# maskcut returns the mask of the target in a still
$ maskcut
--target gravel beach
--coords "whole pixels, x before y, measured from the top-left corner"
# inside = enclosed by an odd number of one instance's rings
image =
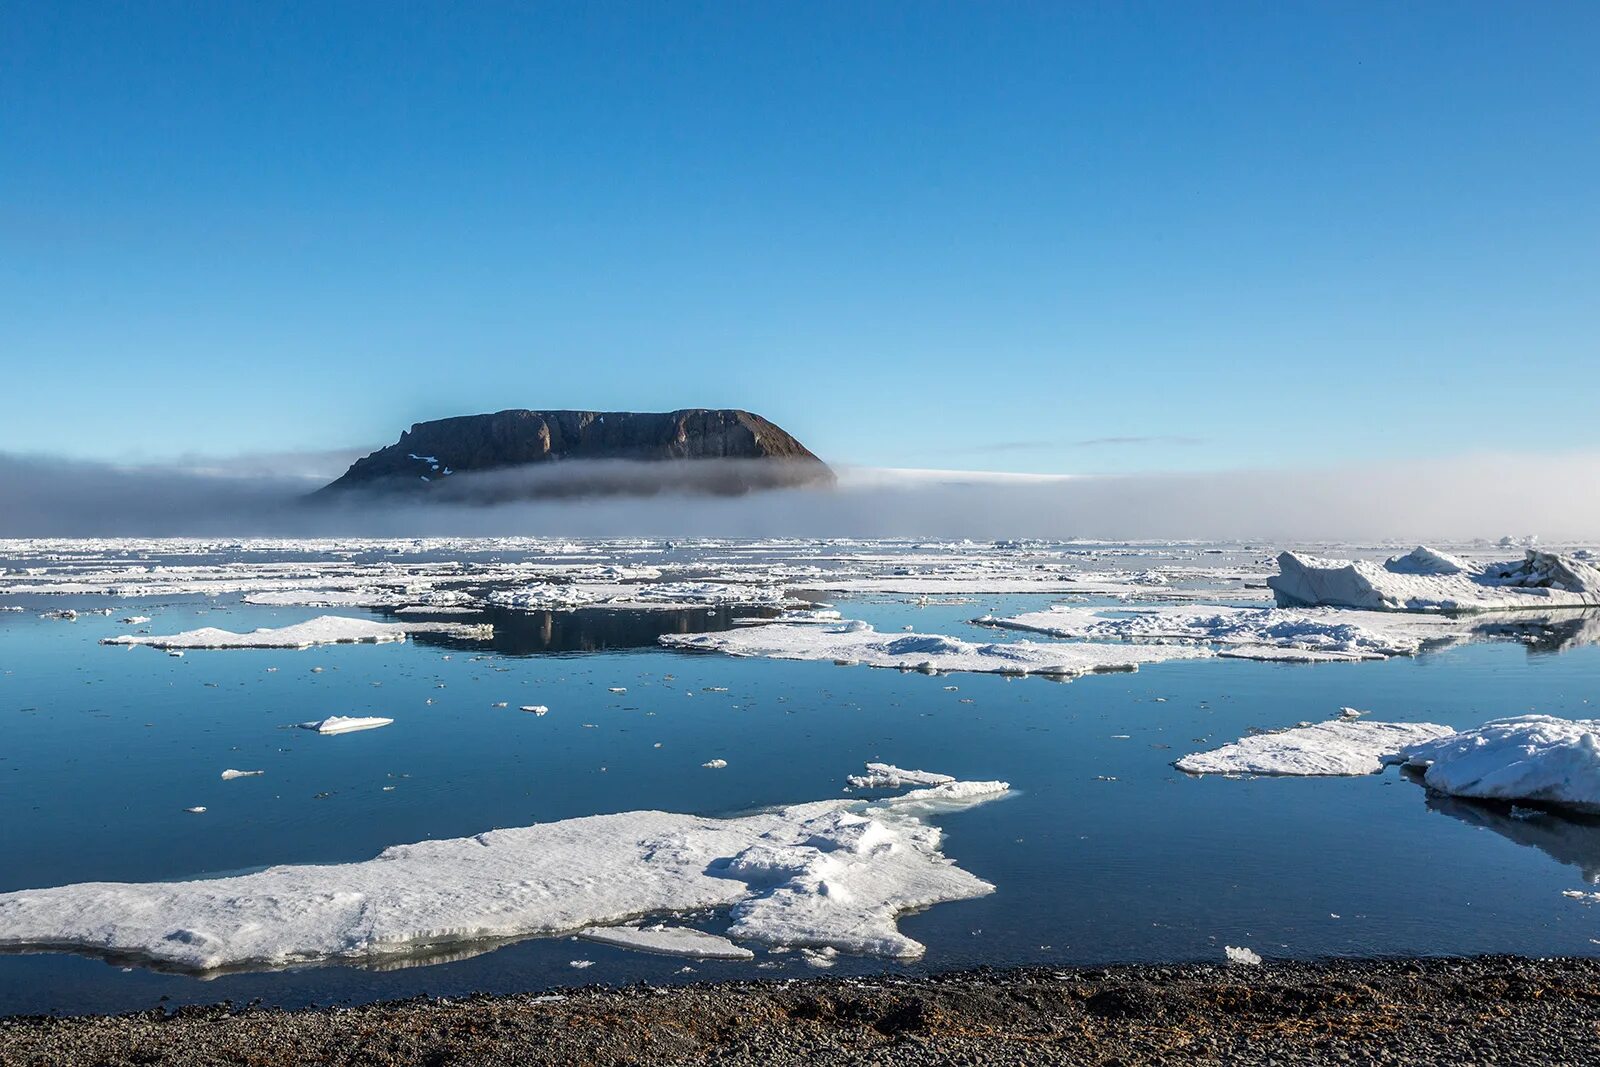
[[[451,1000],[421,999],[354,1007],[289,1011],[218,1006],[112,1017],[16,1017],[0,1020],[0,1065],[108,1064],[603,1064],[648,1063],[788,1064],[893,1064],[1418,1063],[1591,1063],[1600,1061],[1600,960],[1487,957],[1470,959],[1349,960],[1252,966],[1134,966],[1097,969],[982,970],[921,978],[825,978],[659,987],[590,988]]]

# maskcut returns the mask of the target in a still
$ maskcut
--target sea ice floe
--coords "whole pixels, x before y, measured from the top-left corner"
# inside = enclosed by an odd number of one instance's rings
[[[222,780],[233,780],[241,778],[251,777],[264,775],[264,770],[240,770],[231,768],[223,770],[220,776]]]
[[[650,953],[708,959],[748,960],[754,957],[754,952],[722,936],[686,927],[675,927],[662,924],[650,926],[625,925],[588,927],[579,931],[579,936],[593,941]]]
[[[1421,547],[1410,554],[1380,564],[1369,560],[1329,560],[1287,551],[1278,556],[1279,574],[1266,578],[1280,606],[1326,605],[1388,611],[1472,612],[1600,605],[1600,568],[1578,557],[1528,549],[1523,560],[1488,564],[1473,570],[1461,561]]]
[[[720,652],[736,656],[862,663],[870,666],[934,672],[955,671],[1025,675],[1034,674],[1070,678],[1093,672],[1133,670],[1143,663],[1211,656],[1208,649],[1184,645],[1013,643],[978,644],[936,634],[890,635],[879,633],[865,622],[851,621],[840,625],[778,624],[702,634],[665,634],[658,641],[678,650]]]
[[[273,867],[242,876],[182,882],[88,883],[0,894],[0,946],[22,950],[79,950],[195,971],[223,968],[268,968],[328,960],[379,962],[431,951],[460,950],[481,942],[576,931],[650,916],[727,907],[734,940],[904,958],[920,956],[924,947],[898,930],[896,919],[906,911],[987,894],[993,886],[949,861],[940,851],[941,833],[923,817],[1004,795],[1006,783],[953,782],[872,803],[833,799],[726,819],[652,811],[600,815],[393,847],[364,862]]]
[[[372,620],[333,616],[321,616],[307,621],[277,628],[261,628],[244,634],[210,627],[169,635],[122,635],[102,639],[101,644],[142,645],[164,649],[292,649],[339,643],[375,643],[405,640],[408,632],[407,625],[377,622]]]
[[[938,785],[955,781],[952,776],[920,770],[909,770],[883,763],[868,762],[865,766],[866,773],[861,775],[850,775],[847,780],[850,788],[867,789],[894,789],[909,785],[925,786]]]
[[[1546,715],[1531,714],[1495,720],[1480,726],[1407,746],[1403,753],[1407,765],[1422,770],[1422,783],[1432,790],[1455,796],[1552,805],[1587,813],[1600,813],[1600,720],[1569,720]]]
[[[324,734],[339,734],[373,729],[389,725],[395,721],[391,718],[379,717],[331,716],[325,719],[296,724],[302,728]]]
[[[1214,606],[1102,607],[1056,606],[1049,610],[1002,618],[987,616],[974,620],[981,624],[1042,633],[1067,639],[1098,641],[1180,641],[1226,645],[1222,654],[1230,657],[1275,660],[1375,659],[1417,653],[1429,633],[1381,615],[1354,621],[1348,612]]]
[[[1407,747],[1453,734],[1449,727],[1426,723],[1411,724],[1348,720],[1343,718],[1311,725],[1252,735],[1212,751],[1185,756],[1174,763],[1178,770],[1194,774],[1237,774],[1293,776],[1362,775],[1380,773],[1385,766],[1403,761]]]

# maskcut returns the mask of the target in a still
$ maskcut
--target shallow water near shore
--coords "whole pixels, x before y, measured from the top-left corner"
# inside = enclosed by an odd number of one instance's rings
[[[994,894],[904,916],[900,928],[928,946],[914,965],[839,956],[832,973],[1220,959],[1223,944],[1248,946],[1267,958],[1407,954],[1594,954],[1600,913],[1561,895],[1600,869],[1600,824],[1434,799],[1401,775],[1311,780],[1189,778],[1169,766],[1176,757],[1265,728],[1327,718],[1347,704],[1387,721],[1432,721],[1459,727],[1530,711],[1590,718],[1600,647],[1541,652],[1515,643],[1478,644],[1378,662],[1303,665],[1214,660],[1165,663],[1068,682],[969,674],[939,675],[672,652],[655,646],[658,633],[715,630],[733,621],[729,609],[499,614],[492,642],[422,635],[402,643],[281,650],[194,651],[179,659],[150,649],[103,647],[99,638],[129,631],[116,617],[148,614],[153,631],[288,625],[327,612],[173,596],[155,598],[11,597],[31,610],[0,615],[0,713],[8,723],[0,759],[0,807],[7,821],[0,891],[100,880],[177,880],[290,864],[365,860],[391,844],[636,808],[723,815],[843,795],[844,777],[871,759],[1014,785],[998,802],[935,817],[951,861],[997,886]],[[0,955],[0,1012],[113,1011],[225,999],[292,1005],[598,983],[813,974],[795,954],[758,951],[754,962],[694,962],[559,938],[526,940],[449,962],[379,971],[339,965],[198,979],[65,954]],[[1015,640],[969,623],[974,616],[1038,610],[1059,598],[1015,595],[922,606],[887,597],[833,598],[847,618],[976,640]],[[292,726],[329,715],[383,715],[396,721],[384,729],[327,738]],[[43,620],[37,610],[111,605],[115,615]],[[224,768],[263,769],[262,776],[221,781]],[[690,924],[718,931],[727,918],[707,913]],[[386,612],[340,609],[337,614],[392,619]]]

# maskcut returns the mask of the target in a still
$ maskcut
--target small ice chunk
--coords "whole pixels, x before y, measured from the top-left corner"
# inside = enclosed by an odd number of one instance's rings
[[[1261,965],[1262,957],[1248,947],[1224,946],[1225,955],[1230,963],[1242,965]]]
[[[198,814],[205,813],[208,809],[204,806],[193,806],[184,808],[185,813]]]
[[[717,769],[721,769],[725,768],[729,765],[725,759],[715,758],[701,764],[702,768]]]
[[[251,777],[264,775],[264,770],[239,770],[230,768],[223,771],[220,776],[222,780],[233,780],[241,778]]]
[[[548,713],[548,707],[543,705],[527,705],[519,707],[521,711],[530,713],[536,716],[542,716]]]
[[[611,926],[589,927],[579,931],[579,936],[594,941],[646,952],[706,959],[750,959],[754,957],[753,951],[738,945],[725,937],[691,928],[657,925],[653,926]]]
[[[331,716],[322,720],[297,724],[302,728],[325,734],[339,734],[372,729],[390,725],[395,721],[391,718],[377,717]]]

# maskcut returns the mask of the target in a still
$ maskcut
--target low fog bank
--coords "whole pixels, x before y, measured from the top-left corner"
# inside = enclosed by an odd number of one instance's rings
[[[837,487],[779,489],[738,496],[696,495],[675,488],[650,496],[569,497],[488,505],[444,504],[361,495],[309,506],[303,497],[321,482],[284,476],[224,476],[187,467],[123,467],[36,457],[0,455],[0,536],[415,536],[460,535],[819,537],[1194,539],[1310,540],[1491,538],[1532,533],[1549,540],[1600,538],[1600,453],[1547,456],[1505,454],[1298,469],[1058,478],[856,468],[840,470]],[[498,499],[517,481],[537,490],[548,479],[594,477],[614,485],[662,476],[659,464],[565,464],[556,469],[454,476],[482,480]]]

